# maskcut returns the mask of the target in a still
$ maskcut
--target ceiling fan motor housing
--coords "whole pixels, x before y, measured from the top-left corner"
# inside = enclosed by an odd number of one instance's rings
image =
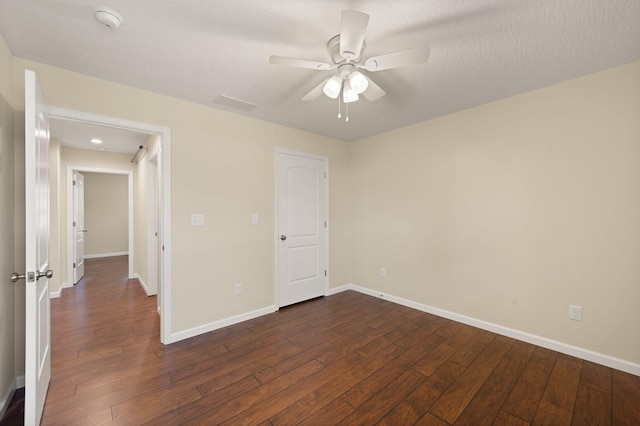
[[[355,57],[347,58],[341,55],[340,50],[340,36],[339,34],[331,38],[327,43],[327,49],[329,56],[334,64],[338,65],[350,62],[355,63],[359,62],[361,58],[366,46],[366,42],[363,41],[362,47]]]

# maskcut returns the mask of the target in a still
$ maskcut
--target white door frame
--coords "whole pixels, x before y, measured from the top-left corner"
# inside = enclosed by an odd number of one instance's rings
[[[160,261],[160,290],[162,294],[160,312],[160,339],[163,344],[168,344],[178,340],[173,336],[171,325],[171,301],[171,256],[172,252],[171,241],[171,136],[171,130],[166,127],[77,111],[50,106],[49,111],[52,118],[64,119],[83,123],[99,125],[158,135],[160,139],[161,170],[160,168],[161,179],[159,191],[161,200],[159,224],[161,229],[161,239],[162,255]],[[130,247],[134,246],[130,241]]]
[[[75,235],[73,224],[74,203],[73,200],[73,176],[74,172],[83,172],[128,175],[128,279],[134,279],[134,234],[133,175],[133,171],[129,170],[101,168],[73,165],[68,165],[66,171],[67,215],[67,263],[66,267],[67,271],[67,282],[65,287],[73,287],[74,273],[73,263],[75,259],[74,253],[75,243]]]
[[[274,180],[275,190],[274,233],[275,271],[275,289],[274,293],[275,299],[274,304],[278,310],[280,307],[279,282],[279,246],[280,242],[279,225],[279,189],[278,158],[279,154],[286,154],[315,159],[322,161],[324,165],[324,170],[326,174],[326,179],[324,179],[325,191],[325,217],[327,221],[327,225],[324,229],[325,253],[327,276],[325,282],[325,297],[328,293],[330,272],[329,269],[329,211],[329,170],[328,157],[297,151],[280,148],[275,148],[274,157]]]

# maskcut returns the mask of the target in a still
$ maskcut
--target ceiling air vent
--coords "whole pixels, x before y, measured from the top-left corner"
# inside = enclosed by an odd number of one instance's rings
[[[252,111],[259,106],[254,104],[231,97],[222,94],[215,98],[214,103],[227,107],[248,112]]]

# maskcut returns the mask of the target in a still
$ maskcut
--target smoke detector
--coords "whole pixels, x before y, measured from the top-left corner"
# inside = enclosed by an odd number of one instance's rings
[[[121,24],[123,20],[122,16],[116,11],[112,9],[104,7],[97,7],[95,10],[95,16],[97,21],[114,30],[118,28]]]

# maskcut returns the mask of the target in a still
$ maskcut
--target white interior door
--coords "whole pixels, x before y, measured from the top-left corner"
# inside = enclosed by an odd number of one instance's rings
[[[26,247],[25,254],[26,276],[26,308],[25,343],[25,408],[24,419],[26,425],[37,425],[40,421],[50,379],[50,325],[49,276],[44,271],[49,272],[49,228],[50,224],[49,173],[49,123],[46,106],[34,72],[27,70],[25,74],[25,211]]]
[[[73,182],[73,203],[74,217],[73,221],[75,242],[74,247],[74,261],[73,265],[74,269],[74,284],[77,284],[84,275],[84,255],[85,237],[87,230],[85,229],[84,210],[84,195],[85,191],[84,182],[84,177],[81,173],[74,171]]]
[[[147,260],[147,287],[148,295],[157,295],[159,286],[158,284],[159,278],[159,231],[158,196],[157,189],[158,185],[157,162],[158,157],[155,154],[147,163],[147,231],[148,237]]]
[[[284,306],[324,295],[326,291],[327,275],[326,182],[326,160],[300,154],[279,152],[277,157],[278,177],[277,181],[278,197],[277,227],[278,231],[277,270],[277,281],[278,307]]]

